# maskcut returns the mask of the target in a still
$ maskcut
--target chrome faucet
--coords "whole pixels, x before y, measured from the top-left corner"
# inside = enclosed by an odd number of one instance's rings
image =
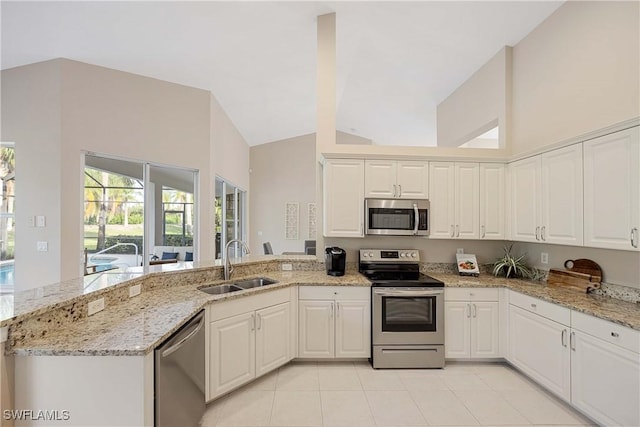
[[[225,250],[224,252],[225,256],[224,263],[224,280],[230,280],[231,275],[233,271],[233,267],[230,260],[229,253],[229,249],[232,243],[237,243],[241,244],[241,253],[244,249],[245,254],[250,254],[250,250],[246,243],[240,240],[236,239],[231,239],[233,240],[228,241],[225,246]]]

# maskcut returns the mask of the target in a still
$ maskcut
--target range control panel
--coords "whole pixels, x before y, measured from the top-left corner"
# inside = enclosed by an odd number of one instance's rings
[[[359,256],[360,262],[392,262],[396,263],[401,262],[408,262],[415,263],[420,261],[419,255],[419,251],[415,249],[390,250],[386,249],[360,249]]]

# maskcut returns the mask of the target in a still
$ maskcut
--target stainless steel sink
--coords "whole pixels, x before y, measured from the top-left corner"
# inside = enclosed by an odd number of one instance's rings
[[[220,285],[209,285],[197,288],[201,291],[209,294],[216,295],[229,293],[234,292],[241,291],[245,289],[235,285],[236,284],[224,284]]]
[[[254,278],[238,281],[233,283],[231,286],[236,286],[242,289],[247,289],[264,286],[273,284],[278,283],[277,281],[269,278],[263,277]]]

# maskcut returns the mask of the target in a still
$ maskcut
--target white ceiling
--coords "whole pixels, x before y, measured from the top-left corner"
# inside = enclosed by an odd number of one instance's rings
[[[514,45],[561,5],[561,1],[469,2],[448,1],[378,2],[203,2],[2,2],[1,64],[3,69],[59,57],[63,57],[209,90],[213,93],[249,144],[255,145],[314,132],[316,103],[316,16],[336,11],[337,21],[337,126],[339,130],[369,138],[380,144],[435,145],[435,112],[437,105],[505,45]]]

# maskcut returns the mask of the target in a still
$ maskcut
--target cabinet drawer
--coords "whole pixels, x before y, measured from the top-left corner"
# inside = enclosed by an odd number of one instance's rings
[[[571,325],[571,311],[567,308],[548,302],[513,291],[510,291],[509,295],[509,300],[510,304],[517,306],[523,309],[547,318],[567,326]]]
[[[499,288],[445,288],[445,301],[499,301]]]
[[[332,300],[336,299],[343,300],[370,300],[371,289],[367,286],[362,287],[336,286],[300,286],[298,291],[299,299],[312,300]]]
[[[572,311],[571,316],[572,328],[576,329],[610,343],[615,344],[636,353],[640,352],[640,332],[634,330],[630,328],[626,327],[576,311]]]

